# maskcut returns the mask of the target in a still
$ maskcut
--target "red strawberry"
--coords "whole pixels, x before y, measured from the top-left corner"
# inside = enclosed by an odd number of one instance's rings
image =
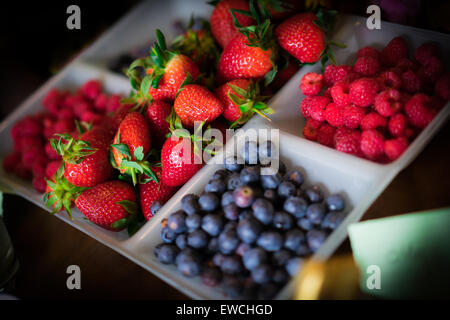
[[[151,170],[155,173],[157,177],[160,182],[159,184],[153,180],[147,182],[139,185],[139,190],[140,202],[141,208],[145,218],[149,220],[152,216],[150,209],[151,204],[155,201],[159,201],[163,204],[174,194],[177,188],[165,185],[161,180],[162,171],[160,167],[152,167]]]
[[[263,113],[262,116],[265,117],[264,113],[272,113],[272,110],[262,101],[265,97],[259,97],[259,88],[258,84],[246,79],[235,79],[221,86],[215,90],[215,96],[222,102],[224,109],[223,114],[224,118],[234,123],[230,126],[232,127],[247,122],[255,112],[259,114]]]
[[[230,9],[234,9],[241,10],[249,12],[249,6],[248,1],[244,0],[222,0],[217,3],[211,14],[210,20],[211,30],[214,37],[221,47],[225,48],[228,44],[238,33],[238,29],[235,27]],[[247,26],[252,25],[255,21],[250,17],[236,12],[236,17],[239,23],[243,26]]]
[[[122,181],[108,181],[85,191],[78,196],[75,202],[78,209],[85,215],[87,219],[103,228],[113,231],[119,231],[125,228],[138,211],[138,206],[136,202],[136,195],[132,186]]]
[[[163,146],[161,153],[162,171],[162,182],[166,185],[175,187],[183,184],[188,181],[191,177],[201,169],[203,165],[202,160],[194,152],[194,147],[192,141],[187,138],[180,138],[173,135],[171,138],[167,139]]]
[[[212,93],[209,90],[202,86],[194,84],[190,84],[184,86],[179,93],[175,101],[174,106],[175,113],[179,116],[183,124],[188,127],[193,127],[195,121],[210,123],[223,113],[223,106],[220,100]]]
[[[132,111],[130,110],[135,106],[132,104],[122,104],[113,115],[110,122],[111,122],[112,126],[113,129],[116,130],[119,128],[120,124],[128,113]]]
[[[324,31],[314,23],[317,19],[316,15],[312,13],[300,13],[282,22],[275,30],[275,34],[280,45],[284,49],[302,63],[312,63],[317,62],[321,57],[326,47]]]
[[[169,123],[166,119],[170,116],[172,110],[172,106],[166,102],[157,100],[149,104],[147,108],[146,115],[147,120],[148,124],[152,137],[152,141],[158,148],[162,147],[168,133],[170,132],[169,127]]]
[[[44,202],[49,209],[52,209],[52,213],[56,213],[65,210],[68,214],[71,219],[72,219],[71,209],[73,206],[75,200],[81,192],[87,189],[83,187],[77,187],[69,183],[64,177],[60,169],[53,177],[47,180],[47,185],[43,199]]]

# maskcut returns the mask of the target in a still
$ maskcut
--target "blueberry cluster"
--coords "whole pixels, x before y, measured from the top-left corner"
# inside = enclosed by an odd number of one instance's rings
[[[286,171],[286,166],[280,160],[278,173],[270,175],[261,175],[261,169],[270,157],[273,144],[269,142],[261,145],[246,143],[241,153],[242,159],[232,156],[225,159],[224,168],[216,171],[200,196],[188,194],[181,199],[181,210],[175,212],[162,222],[161,238],[163,242],[155,247],[155,254],[162,263],[175,265],[183,275],[190,277],[199,275],[205,285],[212,286],[222,285],[227,295],[233,298],[270,299],[297,273],[304,258],[318,250],[332,230],[338,226],[344,218],[345,201],[341,195],[334,194],[325,198],[323,192],[318,186],[304,187],[305,175],[299,170]]]

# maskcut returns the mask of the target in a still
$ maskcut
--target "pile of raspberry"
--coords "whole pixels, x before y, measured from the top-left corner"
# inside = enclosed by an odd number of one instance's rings
[[[43,98],[42,103],[45,110],[34,115],[27,115],[14,124],[10,133],[14,144],[13,152],[4,159],[3,166],[5,172],[12,173],[24,180],[31,180],[34,188],[41,193],[45,192],[47,184],[45,179],[53,176],[61,165],[61,158],[52,147],[49,141],[54,135],[68,133],[77,138],[78,134],[76,126],[76,121],[83,125],[97,124],[108,120],[107,116],[113,113],[120,107],[121,96],[113,94],[109,96],[103,92],[102,84],[96,80],[90,80],[85,83],[74,93],[53,89]]]
[[[434,43],[424,43],[413,52],[413,59],[409,57],[408,45],[402,37],[395,37],[380,51],[370,46],[359,49],[354,66],[346,65],[327,65],[324,74],[310,73],[305,74],[301,81],[300,88],[305,97],[301,103],[300,109],[307,122],[303,129],[303,136],[308,139],[336,149],[340,151],[382,163],[387,163],[400,157],[414,138],[431,122],[434,117],[450,98],[450,73],[446,73],[439,49]]]

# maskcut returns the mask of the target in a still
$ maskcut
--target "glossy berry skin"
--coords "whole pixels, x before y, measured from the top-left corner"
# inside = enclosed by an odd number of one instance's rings
[[[201,74],[197,66],[191,58],[181,54],[177,54],[166,64],[163,75],[158,84],[158,88],[154,88],[150,87],[148,92],[151,97],[156,100],[161,100],[174,101],[178,90],[189,73],[193,80],[195,79]],[[150,68],[147,70],[147,74],[151,74],[154,70]]]
[[[144,184],[139,184],[140,205],[145,218],[148,220],[154,215],[151,211],[151,207],[153,203],[158,201],[163,204],[175,193],[177,189],[173,187],[165,185],[162,181],[159,184],[152,180]],[[159,181],[162,173],[161,167],[152,167],[151,170],[155,173]]]
[[[150,206],[150,212],[153,217],[162,207],[164,205],[159,201],[154,201]]]
[[[273,231],[265,231],[258,237],[257,241],[257,245],[270,252],[274,252],[280,250],[283,245],[283,238],[281,234],[277,232]]]
[[[291,277],[294,277],[299,272],[301,267],[303,263],[303,259],[298,257],[293,257],[295,258],[290,259],[286,265],[286,270]]]
[[[229,85],[230,84],[241,88],[247,90],[250,85],[250,81],[246,79],[235,79],[218,87],[214,92],[217,98],[221,101],[224,108],[223,114],[224,118],[229,121],[233,122],[239,119],[243,115],[238,105],[231,100],[228,95],[232,94],[236,96],[241,99],[244,99],[244,97],[236,93]]]
[[[247,185],[254,184],[258,182],[260,178],[260,167],[258,166],[247,166],[249,167],[244,167],[240,173],[240,179],[242,183],[242,184]]]
[[[257,283],[260,284],[268,283],[271,279],[273,272],[272,268],[268,265],[267,264],[263,264],[254,268],[251,272],[252,279]]]
[[[241,172],[239,171],[243,168],[243,164],[242,159],[238,159],[237,157],[233,156],[229,156],[224,159],[224,168],[229,171],[232,172]]]
[[[161,151],[162,173],[162,182],[169,186],[180,186],[186,182],[196,173],[202,168],[203,164],[198,159],[193,150],[193,146],[191,140],[184,138],[178,138],[174,137],[166,140]],[[195,161],[199,162],[201,163],[195,163]]]
[[[176,246],[181,250],[185,249],[187,246],[187,235],[185,234],[180,234],[176,237],[175,242]]]
[[[191,215],[199,212],[200,211],[200,207],[198,203],[198,196],[194,194],[186,194],[181,200],[181,207],[184,212],[188,215]]]
[[[234,9],[243,10],[249,12],[249,5],[247,1],[243,0],[221,0],[212,11],[210,19],[211,31],[214,37],[221,47],[225,48],[230,41],[239,33],[235,26],[234,27],[233,18],[231,14],[230,9]],[[253,19],[247,16],[237,13],[236,12],[236,17],[239,23],[243,26],[248,26],[255,22]]]
[[[343,212],[339,212],[335,211],[336,212],[331,212],[326,215],[321,224],[321,228],[325,229],[334,230],[340,225],[345,218],[346,216]]]
[[[187,228],[191,231],[200,228],[202,221],[202,216],[199,214],[194,213],[186,217],[185,221]]]
[[[261,175],[260,178],[261,185],[265,190],[270,189],[277,189],[279,185],[282,181],[282,179],[281,175],[277,172],[276,174],[270,175]]]
[[[217,178],[209,181],[207,185],[205,187],[205,192],[211,192],[220,194],[224,193],[226,189],[226,185],[224,181],[221,179]]]
[[[316,229],[315,229],[308,231],[308,232],[306,236],[309,247],[310,248],[312,252],[316,252],[326,240],[327,236],[326,232]]]
[[[309,220],[313,223],[317,225],[319,225],[322,221],[326,213],[326,209],[324,205],[320,203],[313,203],[308,207],[306,215]]]
[[[199,198],[199,202],[198,200],[201,209],[205,211],[210,212],[214,211],[218,208],[220,201],[216,194],[209,192],[204,192]]]
[[[232,203],[234,204],[234,201],[233,192],[229,191],[226,191],[226,192],[222,194],[221,202],[221,206],[224,207],[225,207]]]
[[[306,195],[308,199],[311,203],[315,203],[320,202],[323,200],[323,193],[321,189],[317,186],[313,186],[311,187],[306,189],[305,192]]]
[[[285,179],[288,181],[292,182],[295,186],[299,187],[303,184],[304,180],[305,180],[304,175],[301,171],[295,169],[293,170],[292,170],[287,173],[286,172]]]
[[[297,226],[302,229],[308,231],[314,228],[314,224],[307,218],[305,217],[297,220]]]
[[[317,18],[313,13],[300,13],[282,22],[275,30],[276,37],[280,46],[302,63],[313,63],[319,60],[325,48],[325,37],[324,33],[314,22]]]
[[[224,49],[220,58],[218,66],[218,72],[217,76],[220,81],[227,82],[236,79],[253,79],[258,80],[263,78],[272,68],[271,56],[273,51],[271,48],[264,50],[258,47],[251,47],[247,46],[248,40],[245,36],[239,33],[228,44]]]
[[[188,277],[192,277],[196,276],[200,274],[202,269],[200,260],[198,256],[190,250],[186,248],[179,253],[176,258],[176,264],[179,271],[183,275]]]
[[[187,231],[186,220],[186,215],[183,211],[179,210],[171,214],[168,218],[167,222],[167,226],[173,231],[178,234]]]
[[[223,229],[224,225],[224,222],[222,217],[216,214],[208,214],[203,217],[202,221],[201,228],[211,236],[214,237],[219,235]]]
[[[285,234],[284,245],[285,248],[290,250],[294,252],[296,252],[300,246],[301,245],[306,242],[305,241],[305,235],[301,230],[297,229],[292,229]]]
[[[239,209],[234,202],[223,207],[223,211],[225,216],[228,220],[237,220],[239,217]]]
[[[187,239],[187,245],[195,249],[201,249],[207,246],[209,239],[208,235],[202,230],[200,229],[196,229],[188,234]]]
[[[108,230],[119,231],[125,227],[115,228],[111,224],[121,219],[127,218],[130,214],[118,202],[126,200],[132,202],[136,202],[136,195],[133,187],[126,183],[121,181],[108,181],[85,191],[76,199],[75,204],[78,209],[85,215],[88,220]]]
[[[175,112],[180,118],[184,126],[189,127],[193,127],[195,121],[209,123],[213,121],[223,113],[223,104],[215,95],[203,86],[195,84],[190,84],[184,86],[178,94],[174,103],[174,108]]]
[[[305,217],[308,204],[307,203],[303,198],[302,198],[294,196],[290,197],[285,201],[283,206],[284,210],[292,215],[296,218],[300,218]]]
[[[233,194],[234,200],[237,206],[241,208],[246,208],[251,206],[255,198],[254,190],[249,186],[245,185],[234,190]]]
[[[233,255],[231,256],[226,256],[223,261],[221,265],[221,269],[223,273],[228,274],[238,274],[242,272],[244,268],[243,267],[240,256]]]
[[[243,259],[244,266],[249,270],[252,270],[262,264],[268,261],[268,254],[262,248],[256,247],[249,250],[244,254]]]
[[[283,230],[287,230],[291,229],[294,225],[294,221],[293,216],[283,211],[275,212],[272,223],[275,228],[278,229]]]
[[[240,243],[240,241],[237,235],[236,230],[232,229],[228,230],[224,230],[219,236],[219,249],[222,253],[226,255],[230,254],[235,251],[238,246]]]
[[[329,211],[340,211],[344,210],[345,206],[345,201],[343,197],[341,195],[337,194],[332,194],[326,198],[326,203]]]
[[[155,247],[154,252],[157,258],[161,263],[166,264],[174,264],[175,262],[176,256],[178,255],[179,251],[179,250],[175,245],[171,244],[162,243],[160,244],[159,244]]]
[[[266,199],[262,198],[259,198],[254,201],[252,205],[253,213],[256,219],[260,221],[263,225],[268,225],[272,222],[274,214],[274,209],[272,203]]]
[[[262,231],[262,226],[256,219],[252,218],[248,218],[246,219],[242,219],[238,224],[237,229],[237,233],[239,237],[244,243],[251,244],[255,242],[258,238],[260,234]]]
[[[170,115],[173,107],[169,104],[161,100],[156,100],[149,104],[146,111],[146,118],[148,122],[148,126],[152,136],[152,142],[154,146],[160,148],[163,144],[166,139],[166,135],[170,132],[169,128],[169,124],[166,120]]]
[[[161,240],[165,243],[173,243],[177,237],[177,233],[176,233],[168,227],[163,227],[161,230],[160,236]]]

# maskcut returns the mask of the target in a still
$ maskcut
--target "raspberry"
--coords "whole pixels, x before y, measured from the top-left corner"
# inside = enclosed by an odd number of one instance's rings
[[[110,96],[107,103],[106,110],[109,113],[117,111],[121,105],[121,96],[116,94],[114,94]]]
[[[345,127],[338,127],[335,133],[334,140],[335,144],[336,144],[338,140],[342,137],[349,135],[350,135],[356,132],[360,134],[359,130],[349,129],[351,128]]]
[[[106,94],[100,93],[96,98],[94,102],[94,105],[95,109],[101,112],[107,111],[106,110],[109,99]]]
[[[405,112],[407,116],[410,123],[415,126],[419,128],[423,128],[427,126],[432,120],[436,114],[436,110],[429,107],[431,101],[430,97],[424,94],[416,94],[406,103],[405,108]]]
[[[383,155],[384,151],[384,138],[382,134],[376,130],[370,129],[372,130],[366,130],[361,133],[361,137],[360,146],[362,152],[368,159],[375,160],[379,158]]]
[[[347,106],[342,109],[342,113],[344,120],[344,125],[349,128],[353,129],[357,128],[364,117],[365,115],[365,108],[358,107],[353,105],[348,105],[350,106]]]
[[[364,76],[372,76],[379,72],[380,68],[380,64],[378,60],[376,58],[369,56],[364,56],[358,58],[354,66],[354,70],[358,73]]]
[[[324,75],[324,82],[325,86],[330,86],[334,84],[334,73],[336,66],[332,64],[330,64],[325,68]]]
[[[333,127],[327,124],[322,124],[319,129],[318,131],[317,140],[320,144],[332,147],[334,146],[334,137],[336,129]]]
[[[387,119],[376,112],[370,112],[363,118],[360,124],[360,128],[363,130],[376,129],[380,127],[384,129],[387,125]]]
[[[446,101],[450,100],[450,73],[446,73],[438,79],[435,85],[434,90],[436,94],[438,96]]]
[[[330,93],[333,100],[333,101],[337,106],[342,107],[346,106],[350,104],[350,98],[349,94],[350,88],[350,84],[346,82],[341,81],[336,83],[331,87]]]
[[[419,65],[415,62],[407,58],[401,58],[397,63],[395,67],[395,69],[399,70],[402,73],[408,70],[416,71],[419,69]]]
[[[86,100],[84,96],[80,94],[69,94],[61,101],[62,108],[74,108],[78,105],[86,102]]]
[[[312,119],[308,119],[303,129],[303,136],[307,139],[313,141],[317,141],[318,132],[319,126],[320,128],[321,123]]]
[[[380,52],[375,48],[370,46],[366,46],[358,50],[357,54],[357,58],[364,57],[372,57],[378,60],[380,59]]]
[[[43,143],[41,138],[39,137],[25,136],[27,137],[22,137],[19,141],[19,145],[18,150],[23,151],[25,151],[31,148],[33,148],[37,146],[40,147],[42,147]]]
[[[439,48],[434,44],[429,42],[421,45],[414,51],[414,57],[419,63],[423,65],[428,58],[433,56],[434,57],[439,57]]]
[[[88,111],[84,113],[81,118],[82,121],[85,122],[93,124],[98,124],[103,120],[103,116],[99,114],[92,111]]]
[[[14,140],[15,139],[19,137],[30,136],[40,136],[42,133],[43,129],[41,123],[36,119],[31,116],[26,116],[26,117],[22,119],[13,126],[11,133],[12,136]]]
[[[21,153],[19,152],[13,152],[6,157],[5,158],[3,162],[3,168],[5,172],[12,172],[14,171],[16,166],[20,163],[21,159]]]
[[[384,151],[388,158],[393,161],[400,157],[405,150],[406,150],[408,146],[408,142],[406,138],[402,137],[398,137],[400,138],[397,138],[385,141],[384,146]]]
[[[81,119],[85,113],[90,112],[94,109],[93,108],[92,105],[88,102],[82,102],[73,107],[73,111],[75,115],[78,119]]]
[[[15,167],[14,166],[14,171],[15,175],[24,180],[30,180],[32,177],[31,171],[26,168],[22,163],[17,163]]]
[[[60,119],[54,124],[53,128],[54,132],[62,134],[65,133],[70,133],[75,127],[74,121],[65,119]]]
[[[361,74],[351,71],[353,72],[351,72],[342,78],[343,79],[338,82],[346,82],[350,84],[351,83],[361,78],[362,77]]]
[[[341,80],[348,75],[353,72],[353,67],[346,65],[340,65],[338,66],[330,65],[326,67],[324,74],[324,81],[326,86],[330,86]]]
[[[317,121],[321,122],[325,120],[325,109],[329,102],[329,99],[325,97],[321,96],[312,96],[309,105],[309,113],[311,117],[312,118]]]
[[[31,170],[35,159],[36,159],[40,156],[41,152],[41,147],[37,146],[36,147],[30,148],[22,152],[21,157],[21,163],[26,169]]]
[[[368,78],[361,78],[351,83],[349,93],[351,102],[358,106],[365,107],[372,105],[374,101],[376,95],[379,89],[379,85],[375,80]]]
[[[331,87],[329,87],[323,92],[322,96],[326,97],[331,100],[332,99],[331,92]]]
[[[55,88],[49,91],[42,101],[42,104],[46,110],[47,109],[51,114],[57,114],[57,113],[59,109],[59,104],[61,100],[61,94],[59,90]]]
[[[351,131],[345,134],[339,133],[339,137],[337,137],[339,128],[336,132],[335,137],[335,146],[336,150],[346,153],[356,155],[361,155],[360,144],[361,135],[359,131],[355,130],[349,130]]]
[[[93,100],[100,94],[102,90],[102,86],[100,82],[96,80],[90,80],[86,82],[85,82],[81,88],[80,89],[82,94],[86,97],[92,100]]]
[[[438,58],[433,56],[428,58],[424,61],[423,68],[423,73],[427,80],[431,82],[434,82],[444,73],[445,69],[443,62]]]
[[[338,107],[335,103],[331,103],[327,105],[325,112],[325,120],[331,125],[335,127],[340,127],[344,125],[344,119],[342,109],[342,107]]]
[[[408,58],[408,47],[406,42],[403,38],[399,37],[393,38],[381,52],[381,59],[383,63],[387,66],[391,67],[396,65],[398,61],[402,58]]]
[[[45,171],[45,176],[48,178],[50,178],[54,176],[58,170],[61,165],[61,160],[55,160],[57,161],[52,161],[47,164]]]
[[[305,74],[301,80],[300,88],[303,94],[307,96],[311,96],[318,95],[322,89],[324,84],[323,83],[323,76],[319,74],[312,72]]]
[[[438,111],[442,109],[445,105],[447,101],[446,101],[442,99],[438,96],[432,96],[431,95],[430,100],[431,98],[429,106],[430,104],[431,109],[434,109]]]
[[[47,183],[44,176],[42,174],[41,176],[37,176],[33,177],[32,184],[34,188],[34,189],[40,193],[45,193],[47,187]]]
[[[400,113],[394,115],[389,119],[388,128],[392,136],[397,137],[403,135],[406,129],[407,121],[406,116]]]
[[[401,96],[398,90],[392,89],[388,89],[380,93],[375,97],[374,106],[375,110],[381,115],[385,117],[389,117],[393,115],[401,110],[403,105],[401,101]]]
[[[68,108],[62,108],[58,113],[58,119],[61,119],[73,121],[74,119],[74,114],[72,109]]]
[[[400,78],[395,72],[391,71],[385,71],[381,73],[380,74],[377,79],[379,84],[381,88],[381,90],[389,89],[395,89],[399,90],[402,85],[402,82]]]
[[[44,176],[45,174],[47,164],[48,160],[46,157],[41,155],[36,159],[34,161],[31,169],[33,176]]]
[[[402,85],[403,89],[410,93],[414,94],[421,90],[422,86],[422,81],[413,71],[409,70],[402,74]]]
[[[49,141],[45,145],[44,149],[47,156],[50,160],[59,160],[60,158],[60,157],[57,152],[53,149]]]

